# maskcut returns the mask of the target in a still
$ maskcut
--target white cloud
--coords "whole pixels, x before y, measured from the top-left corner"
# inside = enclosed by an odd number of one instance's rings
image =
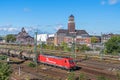
[[[119,1],[120,0],[109,0],[108,4],[109,3],[111,5],[117,4]]]
[[[25,28],[26,32],[33,32],[34,30],[35,29],[29,28]]]
[[[9,32],[18,31],[19,29],[11,27],[5,28],[1,27],[3,28],[0,28],[0,31],[5,31]]]
[[[10,32],[14,31],[18,31],[18,29],[16,28],[11,28],[13,27],[6,29]]]
[[[7,25],[0,25],[0,31],[5,32],[11,32],[18,31],[20,30],[16,27],[12,27],[14,26],[10,24],[5,24]]]
[[[102,0],[101,3],[101,5],[109,4],[110,5],[114,5],[120,2],[120,0]]]
[[[57,25],[55,28],[55,30],[58,30],[62,28],[64,26],[60,25]]]

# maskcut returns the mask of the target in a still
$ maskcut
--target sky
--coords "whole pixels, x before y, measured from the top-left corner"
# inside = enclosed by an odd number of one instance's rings
[[[0,0],[0,35],[12,34],[16,34],[21,31],[21,27],[25,27],[26,31],[31,34],[34,34],[34,31],[38,31],[38,33],[56,33],[57,30],[61,28],[63,29],[67,29],[68,19],[68,17],[72,14],[74,15],[75,19],[76,29],[81,30],[85,30],[90,34],[97,35],[111,33],[116,33],[120,34],[120,0]]]

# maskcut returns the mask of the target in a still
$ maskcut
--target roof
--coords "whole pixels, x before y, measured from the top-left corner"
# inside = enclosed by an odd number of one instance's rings
[[[48,37],[48,39],[54,39],[54,37]]]
[[[42,54],[40,55],[53,58],[62,59],[71,59],[73,58],[62,56],[55,56],[48,54]]]
[[[74,17],[72,14],[68,17]]]
[[[69,31],[64,29],[60,29],[56,32],[58,33],[56,34],[63,33],[67,34],[68,32]]]
[[[26,29],[22,28],[21,32],[18,33],[18,35],[16,35],[16,39],[17,43],[18,41],[22,42],[20,41],[29,42],[34,42],[34,38],[29,35],[25,30]]]
[[[65,29],[60,29],[57,31],[57,35],[62,34],[66,34],[66,36],[71,36],[78,35],[76,36],[83,35],[90,35],[84,30],[75,30],[75,32],[71,33],[69,33],[69,31]]]
[[[76,30],[77,35],[85,34],[90,35],[84,30]]]
[[[115,34],[109,33],[111,34],[102,34],[103,37],[110,37],[114,35]]]

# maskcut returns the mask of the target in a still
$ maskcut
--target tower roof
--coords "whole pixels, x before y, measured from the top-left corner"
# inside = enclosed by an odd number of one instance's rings
[[[24,28],[24,26],[21,30],[21,32],[26,32]]]
[[[74,16],[72,14],[68,17],[73,17],[74,19]]]

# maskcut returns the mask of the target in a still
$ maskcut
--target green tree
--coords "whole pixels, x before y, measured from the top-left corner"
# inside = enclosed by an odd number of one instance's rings
[[[91,37],[91,43],[97,43],[98,41],[99,40],[95,37]]]
[[[10,75],[12,72],[11,68],[9,64],[0,62],[0,80],[9,80]]]
[[[51,50],[54,50],[55,48],[56,47],[52,44],[53,45],[49,45]]]
[[[108,40],[105,44],[105,52],[108,53],[116,55],[119,53],[120,53],[120,36],[112,36],[114,37],[110,37],[112,38]]]
[[[8,34],[5,38],[6,42],[12,42],[16,41],[16,39],[14,35],[12,34]]]
[[[89,51],[90,49],[88,46],[84,45],[80,45],[79,48],[80,51]]]
[[[69,48],[67,43],[63,42],[61,44],[61,48],[65,51],[70,51],[70,48]]]
[[[47,48],[47,44],[43,43],[42,43],[37,46],[40,48],[46,49]]]

